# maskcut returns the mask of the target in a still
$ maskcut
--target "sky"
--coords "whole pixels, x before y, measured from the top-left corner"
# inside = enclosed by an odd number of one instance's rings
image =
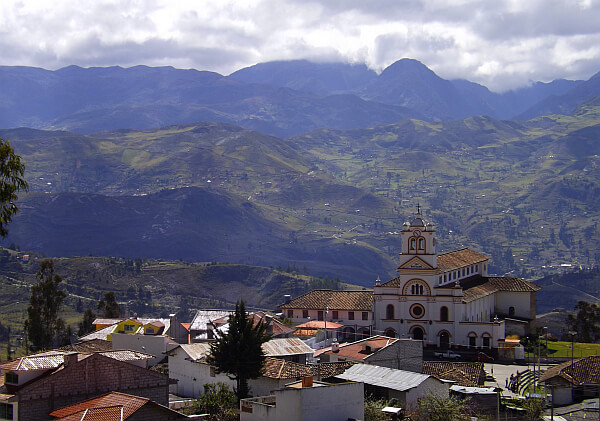
[[[278,60],[306,59],[323,62],[363,63],[378,72],[399,59],[410,58],[418,60],[446,79],[467,79],[499,92],[524,86],[536,81],[550,81],[556,79],[588,79],[600,70],[600,0],[263,0],[42,0],[1,0],[0,5],[0,65],[34,66],[52,70],[71,65],[86,67],[150,65],[213,71],[226,75],[257,63]]]

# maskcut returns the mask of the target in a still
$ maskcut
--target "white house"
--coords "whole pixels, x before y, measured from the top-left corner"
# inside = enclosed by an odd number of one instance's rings
[[[332,384],[313,381],[312,377],[307,377],[301,381],[290,384],[286,387],[276,391],[271,395],[240,400],[240,421],[346,421],[350,419],[364,420],[364,384],[351,382]]]
[[[401,408],[406,408],[416,404],[418,399],[427,395],[433,395],[443,399],[449,397],[449,391],[450,383],[442,381],[433,376],[424,374],[378,366],[365,364],[355,364],[343,373],[335,377],[341,379],[348,381],[361,382],[365,384],[365,394],[386,400],[397,399]]]

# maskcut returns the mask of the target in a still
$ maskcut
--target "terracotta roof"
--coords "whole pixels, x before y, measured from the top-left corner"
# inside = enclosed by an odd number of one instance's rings
[[[50,413],[51,416],[58,418],[62,420],[66,417],[77,414],[83,415],[84,410],[95,408],[108,410],[104,413],[110,416],[117,413],[109,408],[122,408],[123,412],[123,419],[127,419],[143,406],[151,401],[147,398],[127,394],[118,392],[111,392],[104,395],[61,408]],[[114,419],[118,420],[121,418],[106,418],[107,421],[111,421]],[[103,418],[89,418],[95,420]],[[88,418],[78,418],[87,420]],[[119,417],[121,411],[119,410]]]
[[[400,277],[397,277],[393,279],[382,284],[381,286],[389,287],[393,287],[398,288],[402,286],[402,282]]]
[[[375,336],[355,342],[346,344],[340,344],[338,353],[331,350],[326,351],[326,353],[356,360],[363,360],[367,358],[382,349],[398,341],[400,339],[381,336]],[[368,345],[373,351],[364,351],[363,348]]]
[[[489,277],[487,278],[480,278],[482,283],[469,287],[470,283],[465,283],[463,294],[463,302],[469,302],[489,295],[500,291],[515,292],[534,292],[540,290],[542,287],[520,278],[496,277]]]
[[[347,291],[325,290],[313,290],[298,297],[287,303],[278,306],[282,309],[308,309],[325,310],[326,307],[330,310],[346,310],[371,311],[373,304],[373,296],[372,291]]]
[[[591,356],[582,358],[573,361],[572,365],[570,360],[549,369],[540,377],[539,381],[543,382],[558,376],[575,385],[588,384],[600,384],[600,356]]]
[[[312,320],[302,324],[295,326],[300,329],[312,329],[314,330],[319,329],[323,329],[327,328],[327,330],[332,330],[339,329],[345,325],[329,321],[324,321]]]
[[[485,378],[484,364],[480,362],[450,362],[444,361],[440,362],[430,361],[423,361],[423,374],[432,375],[440,379],[453,381],[462,386],[476,387],[484,384]]]
[[[54,421],[121,421],[125,419],[123,414],[124,410],[123,406],[111,406],[113,407],[91,408],[82,410],[64,417],[60,418]]]
[[[489,259],[487,256],[467,248],[458,250],[438,255],[437,260],[438,269],[445,271],[464,267],[485,261]]]
[[[319,376],[323,378],[333,377],[342,373],[356,363],[350,361],[315,364],[302,364],[271,357],[267,357],[263,366],[263,376],[275,379],[295,379],[310,376]]]

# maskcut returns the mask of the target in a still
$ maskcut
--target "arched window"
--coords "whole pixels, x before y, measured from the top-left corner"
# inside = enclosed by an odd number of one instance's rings
[[[425,250],[425,239],[421,237],[418,240],[418,249],[421,250]]]
[[[449,320],[449,314],[448,309],[446,306],[442,306],[440,310],[440,320],[445,322]]]
[[[389,328],[384,331],[384,336],[395,338],[396,337],[396,333],[394,329],[390,328]]]
[[[411,250],[415,250],[416,248],[416,240],[415,238],[411,238],[409,242],[409,249]]]
[[[386,318],[387,320],[391,320],[395,319],[395,314],[394,307],[392,304],[388,304],[386,308]]]

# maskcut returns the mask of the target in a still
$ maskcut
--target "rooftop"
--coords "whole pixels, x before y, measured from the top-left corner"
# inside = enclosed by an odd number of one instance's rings
[[[574,362],[568,361],[548,369],[545,373],[543,373],[539,380],[541,382],[547,381],[555,377],[559,377],[574,385],[591,384],[600,384],[600,356],[589,356],[572,361]]]
[[[405,391],[417,387],[426,380],[431,377],[430,375],[395,369],[373,365],[359,363],[352,366],[342,373],[335,377],[349,381],[362,382],[366,384],[392,389],[400,391]]]
[[[485,378],[484,364],[480,362],[454,362],[442,361],[438,362],[434,361],[423,361],[423,374],[432,375],[443,380],[452,381],[461,386],[476,387],[483,385]]]
[[[348,291],[326,290],[313,290],[298,297],[285,304],[280,305],[280,309],[292,309],[343,310],[372,311],[373,297],[372,291]]]
[[[463,302],[469,302],[501,291],[512,292],[534,292],[539,290],[542,288],[535,284],[520,278],[498,277],[492,277],[480,278],[463,282]]]
[[[438,269],[442,271],[447,271],[468,266],[490,260],[487,256],[467,248],[466,248],[438,255],[437,260]]]
[[[343,344],[339,345],[339,349],[336,353],[331,349],[327,350],[326,353],[346,358],[350,358],[354,360],[364,360],[374,353],[396,342],[401,339],[382,336],[375,336],[368,338],[351,343]]]

